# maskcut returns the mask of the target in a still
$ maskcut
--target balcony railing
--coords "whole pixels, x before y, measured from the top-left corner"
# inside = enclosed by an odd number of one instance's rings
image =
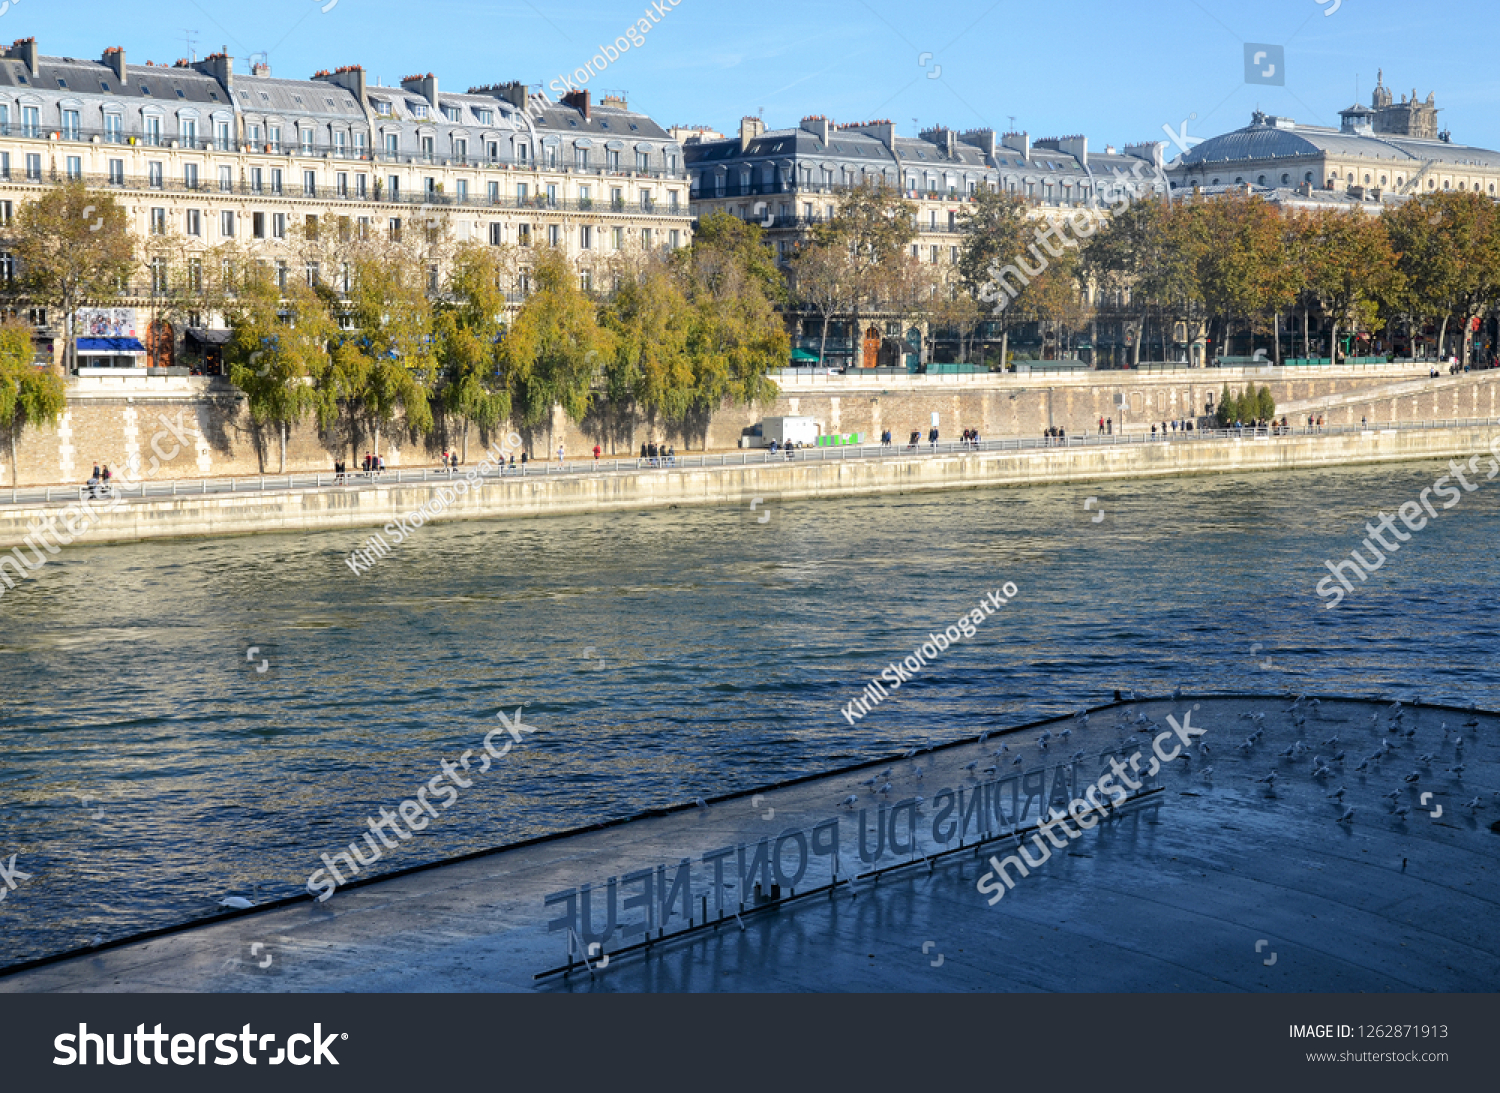
[[[104,190],[136,191],[150,194],[185,193],[225,196],[232,195],[275,200],[315,200],[359,205],[460,207],[471,209],[514,210],[524,209],[562,213],[612,214],[688,220],[692,217],[685,203],[673,208],[670,204],[588,199],[566,199],[532,195],[524,199],[512,196],[469,193],[462,197],[455,193],[415,190],[392,195],[383,188],[365,193],[341,192],[336,184],[320,183],[310,189],[300,180],[284,179],[279,190],[267,179],[258,187],[248,180],[225,183],[217,179],[199,179],[195,185],[179,179],[117,174],[85,174],[76,176],[89,187]],[[33,176],[14,166],[9,170],[0,170],[0,180],[43,185],[66,178],[65,172],[48,170]]]
[[[420,166],[482,168],[585,176],[679,180],[687,178],[685,167],[662,168],[550,165],[531,159],[520,161],[472,154],[452,155],[427,154],[417,150],[388,151],[374,148],[331,144],[315,140],[310,146],[294,141],[271,141],[262,139],[252,144],[235,136],[223,141],[211,135],[186,138],[179,134],[128,133],[110,130],[33,125],[12,122],[0,125],[0,138],[17,138],[67,144],[94,144],[118,147],[154,148],[272,156],[284,159],[297,157]]]

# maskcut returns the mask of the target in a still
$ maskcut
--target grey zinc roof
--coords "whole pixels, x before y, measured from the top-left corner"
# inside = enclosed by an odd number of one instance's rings
[[[611,106],[592,105],[590,118],[585,119],[581,111],[573,107],[548,101],[540,110],[540,118],[536,121],[537,128],[567,134],[597,136],[604,140],[671,140],[670,135],[657,123],[645,115]]]
[[[12,59],[0,60],[0,86],[68,97],[91,96],[107,96],[116,100],[156,101],[160,104],[171,102],[189,102],[207,106],[228,106],[218,80],[190,68],[127,65],[128,87],[122,87],[112,68],[99,61],[43,56],[38,59],[38,76],[30,76],[24,62]],[[150,97],[140,93],[143,84],[151,89]],[[109,93],[102,90],[105,83],[110,87]]]
[[[1293,129],[1267,125],[1252,125],[1205,141],[1181,156],[1180,165],[1188,167],[1203,164],[1330,154],[1392,160],[1500,167],[1500,153],[1439,141],[1381,135],[1372,136],[1347,133],[1323,127],[1299,126]]]
[[[235,95],[239,109],[248,114],[272,114],[286,116],[310,116],[333,117],[344,120],[363,119],[363,112],[353,94],[341,87],[321,80],[302,81],[277,78],[248,76],[235,78]]]

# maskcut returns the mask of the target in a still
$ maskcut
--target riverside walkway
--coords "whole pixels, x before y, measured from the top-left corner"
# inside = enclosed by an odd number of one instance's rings
[[[486,469],[485,480],[534,479],[546,480],[635,475],[645,471],[668,473],[699,469],[858,462],[877,460],[917,460],[977,452],[1116,449],[1148,444],[1199,444],[1211,441],[1356,436],[1377,432],[1419,433],[1443,429],[1500,426],[1500,418],[1467,418],[1351,426],[1206,429],[1153,436],[1136,425],[1127,433],[1070,435],[1064,438],[995,438],[969,443],[941,439],[935,446],[924,439],[916,446],[898,443],[805,448],[789,453],[761,449],[646,459],[638,458],[549,462],[537,459],[524,466]],[[354,471],[336,477],[332,472],[144,481],[128,486],[113,485],[111,494],[129,503],[154,499],[219,495],[288,494],[382,489],[394,486],[447,485],[473,467],[461,465],[456,472],[430,468],[393,468],[377,473]],[[0,489],[0,506],[67,506],[89,493],[86,485]]]
[[[1186,696],[1129,701],[961,741],[911,741],[912,753],[523,844],[343,887],[324,904],[305,896],[0,973],[0,992],[995,991],[1492,991],[1500,980],[1500,938],[1492,928],[1500,897],[1500,715],[1472,710],[1325,696]],[[533,735],[504,761],[528,762]],[[1112,782],[1128,800],[1100,788],[1102,776],[1123,770]],[[1037,827],[1051,809],[1076,821]],[[1112,802],[1104,819],[1076,802]],[[1024,846],[1029,870],[1005,863]],[[307,847],[309,873],[327,846]],[[1012,885],[999,884],[996,858]]]

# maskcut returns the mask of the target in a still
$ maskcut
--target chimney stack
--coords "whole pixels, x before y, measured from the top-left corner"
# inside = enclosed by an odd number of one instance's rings
[[[233,88],[233,71],[232,58],[223,52],[212,54],[193,65],[196,70],[216,78],[226,90],[232,92]]]
[[[1024,132],[1009,132],[1002,135],[1002,146],[1020,153],[1023,159],[1030,159],[1030,143],[1029,134]]]
[[[802,118],[801,128],[817,136],[823,144],[828,145],[833,124],[825,117],[820,115]]]
[[[331,74],[317,77],[349,91],[357,100],[362,110],[367,108],[366,89],[367,85],[365,72],[360,65],[341,66]]]
[[[15,41],[7,52],[8,57],[23,61],[26,65],[31,78],[35,79],[39,75],[38,54],[34,36],[15,40]]]
[[[765,131],[764,122],[759,117],[747,116],[742,119],[740,130],[740,153],[747,151],[750,143],[761,136]]]
[[[126,55],[123,47],[109,47],[103,53],[102,62],[107,65],[114,71],[117,81],[123,86],[126,81]]]
[[[421,95],[428,103],[434,112],[439,111],[438,88],[438,78],[430,72],[424,75],[417,75],[406,77],[401,81],[401,85],[404,90]]]
[[[573,107],[579,110],[586,121],[591,119],[591,92],[585,88],[568,92],[562,97],[561,102],[565,105]]]

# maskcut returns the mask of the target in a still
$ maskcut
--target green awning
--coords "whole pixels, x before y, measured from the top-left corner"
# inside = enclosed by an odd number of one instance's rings
[[[819,358],[818,354],[811,351],[800,349],[793,349],[789,358],[794,362],[817,362]]]

